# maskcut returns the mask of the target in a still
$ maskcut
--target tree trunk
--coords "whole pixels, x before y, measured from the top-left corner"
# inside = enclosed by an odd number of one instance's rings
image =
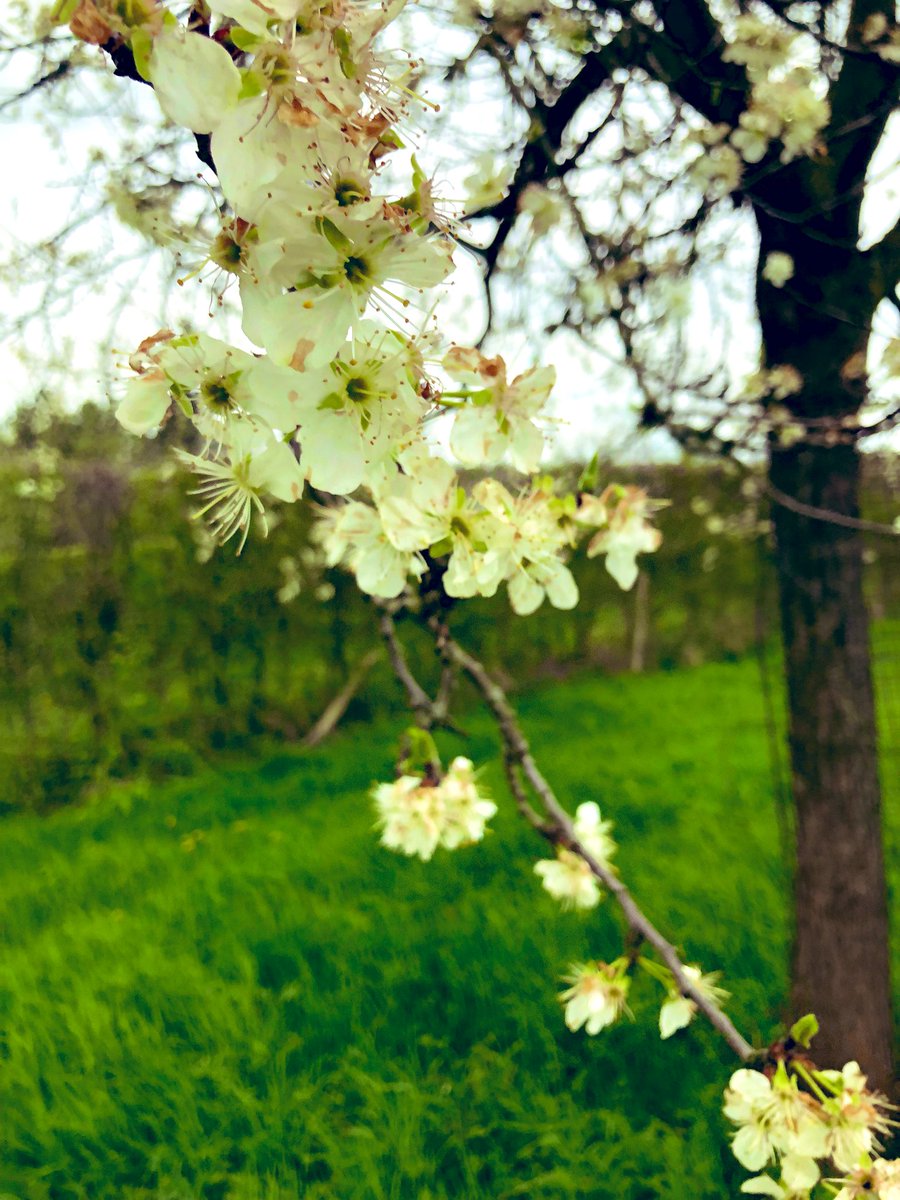
[[[888,926],[874,701],[867,616],[862,587],[862,538],[860,532],[801,514],[776,502],[773,507],[789,717],[789,736],[796,824],[795,924],[791,1000],[793,1017],[814,1011],[822,1027],[811,1052],[821,1066],[836,1067],[855,1058],[878,1087],[888,1088],[892,1075],[891,1014]],[[799,502],[853,517],[859,512],[860,459],[855,445],[826,446],[803,443],[787,449],[773,447],[769,467],[772,485]]]

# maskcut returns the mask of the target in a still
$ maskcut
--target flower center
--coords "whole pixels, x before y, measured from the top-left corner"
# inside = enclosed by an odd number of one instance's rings
[[[343,269],[347,280],[353,285],[364,283],[368,281],[371,275],[371,269],[365,258],[354,256],[350,256],[344,262]]]
[[[371,399],[372,391],[367,380],[363,377],[352,377],[347,380],[345,387],[346,394],[350,400],[356,403],[361,403]]]
[[[205,380],[200,387],[200,396],[206,404],[213,412],[222,413],[230,411],[233,407],[233,401],[226,383],[221,380]]]
[[[362,184],[350,177],[337,182],[333,190],[339,207],[349,207],[365,198],[366,192]]]
[[[218,266],[230,273],[236,273],[241,263],[242,255],[242,247],[231,235],[224,231],[215,238],[210,251],[210,259]]]

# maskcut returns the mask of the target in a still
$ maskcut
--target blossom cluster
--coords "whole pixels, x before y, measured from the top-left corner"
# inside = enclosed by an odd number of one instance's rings
[[[862,30],[862,40],[864,44],[872,48],[884,61],[896,64],[900,62],[900,27],[896,23],[892,24],[885,13],[877,11],[870,14],[865,20]]]
[[[465,346],[443,345],[424,314],[435,306],[429,295],[452,273],[455,218],[405,144],[411,108],[424,103],[411,89],[422,63],[388,44],[382,33],[403,7],[403,0],[272,0],[209,0],[209,25],[182,24],[156,0],[68,0],[66,11],[75,34],[100,45],[113,35],[126,41],[167,117],[208,140],[225,203],[222,228],[205,252],[203,265],[239,294],[246,350],[204,333],[161,331],[144,341],[129,362],[134,371],[116,415],[134,435],[152,435],[176,413],[193,423],[202,439],[201,453],[182,456],[199,477],[197,493],[216,537],[243,542],[270,499],[293,503],[310,487],[326,499],[319,538],[329,562],[348,567],[363,590],[381,598],[396,596],[434,560],[443,560],[446,591],[455,596],[491,595],[505,582],[514,611],[529,614],[546,598],[558,608],[571,608],[579,596],[566,560],[586,528],[599,528],[610,571],[627,587],[635,556],[657,545],[646,497],[632,490],[607,506],[602,498],[561,495],[538,471],[545,444],[544,409],[555,381],[552,367],[535,367],[511,378],[504,360]],[[449,446],[461,466],[483,471],[504,462],[529,479],[512,489],[489,477],[467,487],[426,435],[430,418],[443,414],[452,422]],[[547,219],[547,203],[532,195],[535,226]]]
[[[724,1115],[738,1127],[731,1146],[737,1160],[750,1171],[760,1171],[776,1163],[780,1169],[780,1180],[760,1174],[744,1182],[743,1192],[780,1197],[784,1200],[806,1200],[821,1179],[828,1181],[841,1200],[864,1195],[880,1196],[883,1200],[896,1200],[900,1193],[900,1174],[895,1163],[887,1163],[877,1157],[881,1136],[891,1128],[885,1098],[868,1089],[866,1077],[854,1061],[839,1070],[819,1070],[797,1058],[789,1064],[783,1060],[767,1072],[742,1068],[733,1074],[725,1094]]]
[[[457,756],[441,779],[435,776],[403,775],[392,782],[376,785],[373,792],[382,844],[393,850],[428,862],[438,847],[453,849],[482,840],[486,824],[496,813],[496,804],[479,792],[472,761]]]
[[[750,103],[739,119],[739,126],[730,135],[730,143],[747,163],[758,163],[764,158],[772,141],[780,141],[782,146],[780,157],[782,162],[815,153],[820,144],[820,135],[830,119],[830,107],[820,88],[815,69],[803,62],[803,40],[801,35],[775,19],[762,19],[750,13],[743,13],[735,20],[732,36],[723,53],[723,60],[743,64],[751,84]]]
[[[674,978],[670,978],[667,985],[667,997],[660,1009],[659,1022],[660,1035],[664,1041],[691,1023],[698,1010],[697,1002],[680,990]],[[698,966],[686,965],[682,968],[687,981],[694,986],[702,997],[718,1008],[730,995],[718,985],[719,972],[705,974]]]

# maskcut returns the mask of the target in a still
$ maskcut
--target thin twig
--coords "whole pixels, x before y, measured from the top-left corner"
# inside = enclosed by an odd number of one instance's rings
[[[393,617],[386,609],[382,609],[378,617],[379,630],[386,646],[390,663],[394,673],[406,692],[408,701],[417,725],[422,729],[430,730],[435,723],[435,706],[430,697],[420,685],[410,669],[404,650],[397,635]]]
[[[452,664],[445,663],[442,670],[434,702],[434,710],[439,720],[443,721],[447,719],[453,687],[456,681],[456,671]]]
[[[854,517],[831,510],[807,504],[785,493],[773,484],[766,481],[766,491],[770,498],[783,507],[808,518],[851,529],[896,537],[900,536],[900,527]]]
[[[656,950],[671,972],[680,992],[692,1001],[740,1059],[745,1061],[754,1055],[754,1050],[725,1014],[705,996],[688,974],[674,947],[656,928],[639,907],[624,884],[610,867],[598,861],[577,838],[572,821],[538,767],[506,694],[480,661],[470,654],[451,637],[445,624],[436,616],[428,620],[441,657],[465,672],[481,694],[495,718],[504,747],[507,772],[515,799],[521,804],[524,794],[518,775],[519,769],[543,805],[552,822],[549,826],[535,813],[527,818],[549,839],[574,851],[586,862],[592,873],[614,897],[621,909],[631,930]]]
[[[399,637],[391,610],[376,601],[379,610],[378,624],[380,633],[386,647],[391,668],[404,689],[416,724],[422,729],[429,732],[437,727],[447,728],[462,738],[467,736],[465,730],[459,727],[448,715],[449,702],[455,669],[449,666],[442,673],[436,698],[433,700],[417,680],[409,665],[405,650]]]

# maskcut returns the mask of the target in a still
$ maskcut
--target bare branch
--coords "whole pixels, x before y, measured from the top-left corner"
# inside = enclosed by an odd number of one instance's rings
[[[394,673],[404,689],[416,723],[423,729],[430,729],[434,723],[435,707],[431,699],[418,682],[410,669],[404,650],[397,635],[393,618],[387,609],[382,609],[378,617],[379,630],[387,648],[388,656]]]
[[[388,608],[378,603],[380,611],[378,619],[379,630],[386,647],[392,670],[404,689],[416,723],[423,730],[429,731],[436,727],[447,728],[464,737],[464,733],[448,716],[449,695],[454,673],[452,669],[442,672],[437,698],[433,700],[419,683],[409,665],[404,648],[397,634],[395,622]]]
[[[808,518],[851,529],[894,537],[900,537],[900,527],[854,517],[830,510],[806,504],[785,493],[769,481],[766,481],[766,491],[770,498],[783,507]]]
[[[57,64],[43,75],[32,82],[24,89],[0,102],[0,112],[26,99],[38,91],[49,86],[70,74],[72,67],[71,60],[65,59]]]

